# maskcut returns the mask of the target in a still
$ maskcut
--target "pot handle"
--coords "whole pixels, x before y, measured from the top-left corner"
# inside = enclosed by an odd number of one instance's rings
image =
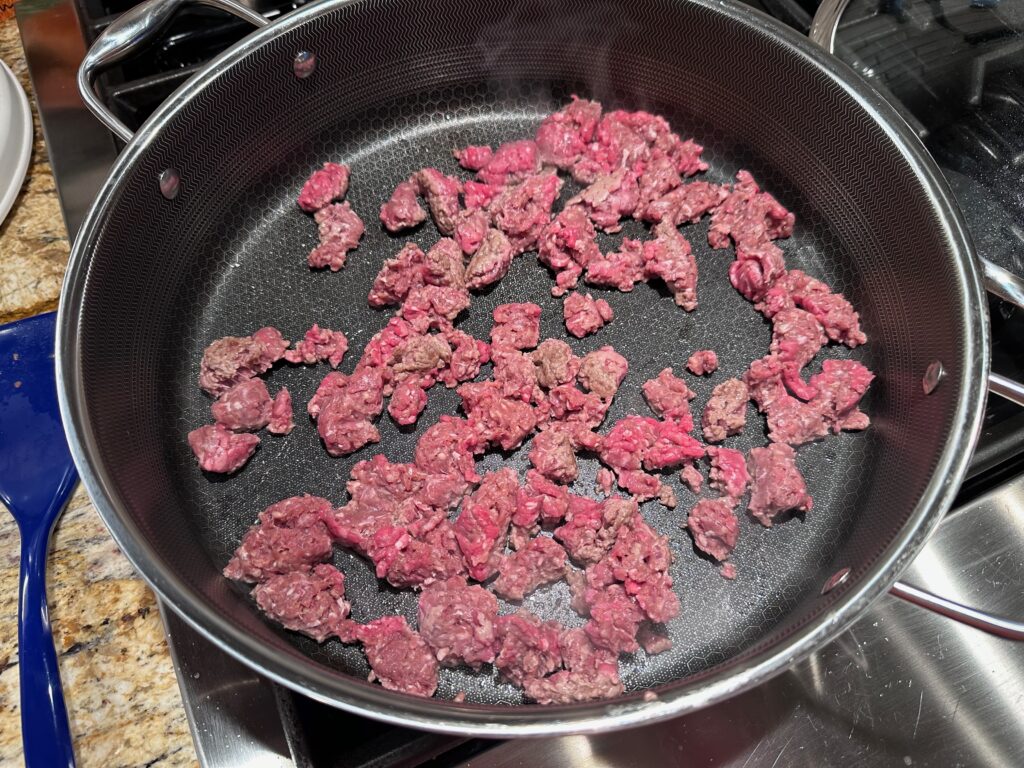
[[[180,8],[186,5],[203,5],[224,10],[259,27],[265,26],[270,22],[262,16],[234,0],[146,0],[124,13],[111,23],[97,38],[86,54],[79,68],[77,78],[78,88],[86,106],[108,128],[125,142],[129,142],[134,134],[98,99],[92,83],[99,71],[128,57],[137,49],[151,41],[167,24]]]
[[[897,580],[890,590],[891,594],[939,614],[997,636],[1013,640],[1024,640],[1024,623],[997,616],[953,601]],[[851,0],[824,0],[814,15],[809,33],[810,40],[829,53],[834,53],[836,34],[840,18]],[[1024,280],[984,258],[980,258],[986,291],[1024,310]],[[990,371],[988,385],[990,391],[1024,407],[1024,384]]]

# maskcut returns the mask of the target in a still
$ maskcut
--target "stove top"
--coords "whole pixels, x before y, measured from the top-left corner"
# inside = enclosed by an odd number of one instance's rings
[[[1024,734],[1019,715],[1024,688],[1024,644],[996,638],[886,596],[850,631],[802,664],[764,686],[696,714],[624,733],[501,743],[428,734],[376,722],[313,702],[266,680],[212,646],[169,611],[162,611],[200,762],[210,768],[245,766],[388,768],[395,766],[656,765],[691,763],[753,768],[786,765],[1012,765],[1024,752]],[[836,51],[893,103],[927,144],[951,183],[981,255],[1018,274],[1024,273],[1024,196],[1020,163],[1024,162],[1024,3],[996,0],[853,0],[841,21]],[[983,432],[956,507],[904,579],[964,603],[1009,616],[1024,616],[1024,531],[1013,513],[1024,506],[1024,410],[995,396],[987,406]],[[18,16],[66,222],[72,238],[122,145],[86,111],[77,94],[74,74],[90,42],[135,0],[55,0],[19,3]],[[103,100],[128,127],[135,130],[162,100],[214,55],[249,32],[250,27],[218,11],[199,7],[183,9],[147,53],[103,74],[98,83]],[[1024,313],[992,298],[993,370],[1024,380]],[[752,0],[754,4],[804,33],[808,30],[817,0]],[[272,19],[301,6],[306,0],[246,0],[246,5]]]

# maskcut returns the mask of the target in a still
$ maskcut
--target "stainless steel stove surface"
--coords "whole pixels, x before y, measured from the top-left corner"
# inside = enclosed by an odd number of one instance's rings
[[[712,708],[665,723],[614,734],[506,742],[461,739],[407,730],[331,709],[272,684],[216,649],[167,610],[164,618],[200,761],[210,768],[245,766],[388,768],[396,766],[600,766],[711,765],[744,768],[790,766],[1011,766],[1024,762],[1024,644],[998,638],[886,596],[847,634],[776,680]],[[836,51],[893,102],[926,143],[949,178],[981,254],[1019,274],[1024,272],[1024,197],[1021,166],[1024,153],[1024,2],[1013,0],[854,0],[842,17]],[[983,431],[956,508],[908,572],[904,581],[1001,615],[1024,617],[1024,409],[992,396]],[[75,90],[75,72],[89,42],[134,0],[22,0],[17,12],[66,221],[73,237],[121,144],[85,110]],[[213,9],[185,8],[146,54],[107,72],[99,82],[104,102],[133,130],[170,93],[209,58],[248,32],[249,27]],[[992,299],[993,370],[1024,380],[1024,314]],[[817,0],[762,0],[752,3],[806,33]],[[248,6],[272,19],[304,3],[249,0]]]

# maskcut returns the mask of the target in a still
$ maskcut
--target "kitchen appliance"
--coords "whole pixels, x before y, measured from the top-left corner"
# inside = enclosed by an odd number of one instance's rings
[[[1010,442],[1012,443],[1015,439],[1011,436],[1009,437],[1002,432],[1011,432],[1014,430],[1007,429],[995,436],[995,441],[1003,443]],[[306,702],[300,702],[300,704],[295,710],[300,713],[299,721],[304,714],[308,721],[309,717],[307,710],[310,709],[306,706]],[[30,53],[31,55],[31,23],[26,30],[27,36],[27,42],[29,42]],[[998,459],[994,459],[990,453],[987,458],[994,464],[1005,465],[1005,462],[1003,462]],[[987,457],[982,453],[985,449],[986,442],[983,442],[981,448],[976,456],[981,456],[983,460]],[[1004,424],[1011,420],[1004,419],[996,422],[992,426]],[[1014,322],[1014,316],[1012,315],[1009,317],[1003,317],[1009,323]],[[355,729],[358,730],[366,730],[361,725]],[[41,99],[44,98],[44,94],[40,94]],[[318,731],[319,728],[311,730]],[[991,430],[994,432],[1000,430]],[[60,188],[64,188],[62,184]],[[998,355],[998,351],[996,351],[996,355]],[[55,165],[56,163],[56,157],[55,159]],[[335,714],[332,710],[332,714]]]

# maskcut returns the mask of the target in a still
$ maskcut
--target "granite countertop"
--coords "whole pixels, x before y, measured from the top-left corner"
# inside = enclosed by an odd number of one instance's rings
[[[56,529],[48,571],[50,611],[79,767],[116,768],[120,766],[191,766],[198,765],[154,596],[118,550],[81,487],[77,490]],[[35,114],[35,143],[28,175],[8,218],[0,226],[0,323],[55,308],[69,251],[69,246],[40,127]],[[20,730],[16,629],[19,540],[14,520],[5,512],[0,514],[0,766],[23,766]],[[16,23],[5,0],[0,0],[0,58],[13,70],[33,99]]]

